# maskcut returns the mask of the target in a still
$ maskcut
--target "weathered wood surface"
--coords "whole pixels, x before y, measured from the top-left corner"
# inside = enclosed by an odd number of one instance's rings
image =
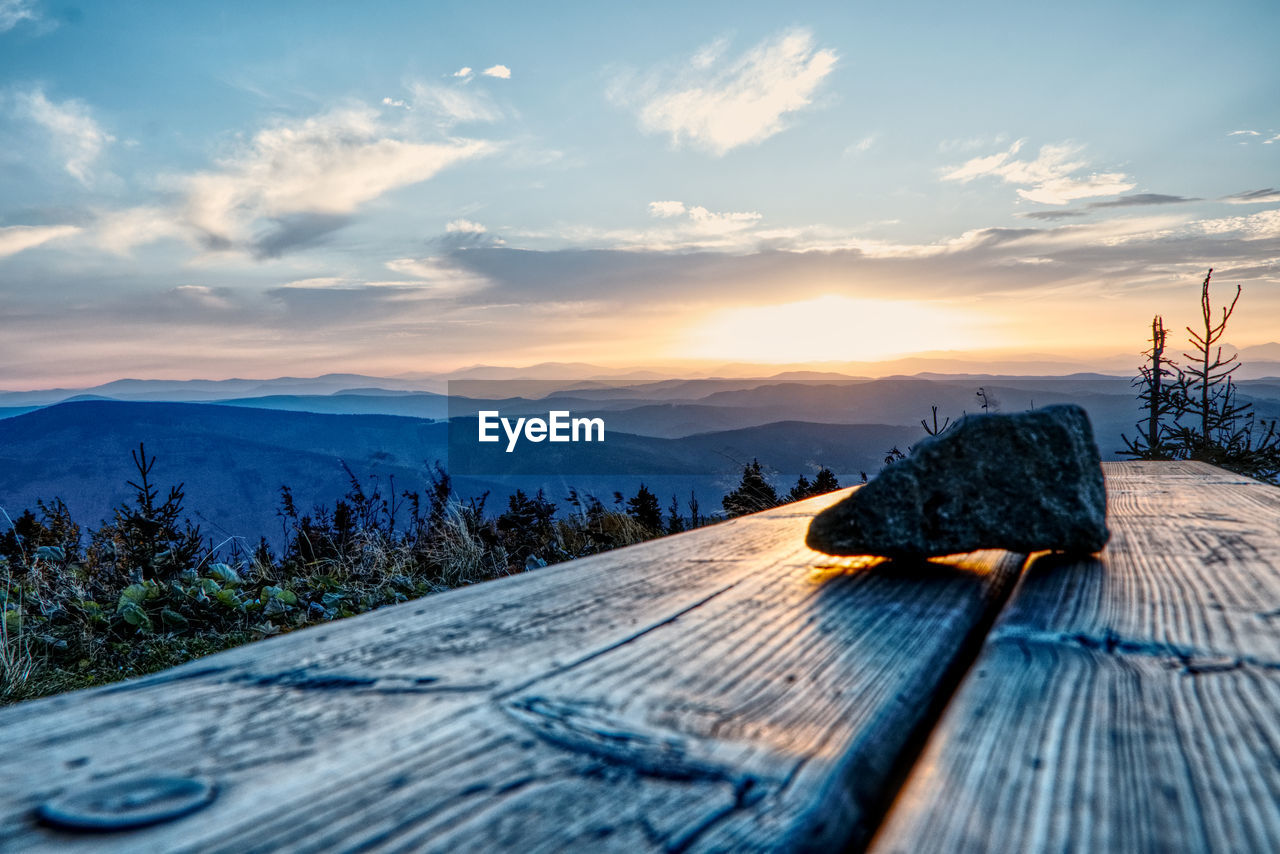
[[[1111,542],[1099,560],[1065,561],[1048,556],[1034,559],[940,722],[871,850],[879,852],[1046,851],[1058,852],[1280,851],[1280,490],[1201,464],[1107,463]]]
[[[843,492],[698,531],[410,603],[230,651],[145,679],[0,710],[0,848],[10,851],[477,851],[834,849],[873,830],[936,712],[976,650],[1022,568],[1022,557],[991,551],[914,569],[818,555],[802,545],[807,522]],[[32,819],[37,804],[97,782],[158,775],[205,776],[220,788],[212,804],[186,817],[142,830],[77,835],[45,828]]]

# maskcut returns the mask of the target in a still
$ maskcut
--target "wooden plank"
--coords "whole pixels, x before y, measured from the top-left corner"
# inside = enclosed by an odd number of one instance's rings
[[[1069,851],[1280,851],[1280,490],[1203,464],[1110,463],[1106,465],[1112,540],[1099,560],[1066,561],[1045,555],[1033,560],[924,752],[871,849],[878,852]]]
[[[0,710],[0,740],[8,760],[0,783],[0,848],[25,851],[518,850],[525,851],[828,848],[875,826],[916,741],[976,649],[1021,569],[1022,557],[991,551],[911,570],[871,560],[833,559],[803,547],[807,521],[842,493],[584,560],[413,602],[233,650],[152,677]],[[213,804],[177,821],[123,833],[74,835],[39,826],[31,812],[48,798],[98,782],[155,774],[207,777],[220,787]]]

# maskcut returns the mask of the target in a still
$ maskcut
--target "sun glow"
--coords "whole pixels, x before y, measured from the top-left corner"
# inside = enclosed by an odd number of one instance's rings
[[[729,359],[777,362],[878,360],[920,351],[958,350],[993,346],[989,319],[979,319],[977,314],[957,307],[917,302],[852,298],[829,295],[808,300],[781,304],[748,306],[719,310],[689,329],[681,353],[694,358]]]

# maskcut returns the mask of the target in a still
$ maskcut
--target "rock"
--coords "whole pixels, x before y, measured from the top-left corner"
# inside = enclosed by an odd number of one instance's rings
[[[1110,537],[1105,522],[1105,489],[1098,451],[1086,412],[1077,405],[1057,405],[1018,414],[968,416],[943,434],[920,441],[908,458],[889,465],[873,481],[812,519],[805,542],[812,548],[829,554],[928,557],[995,547],[1025,553],[1044,549],[1084,554],[1099,551]]]

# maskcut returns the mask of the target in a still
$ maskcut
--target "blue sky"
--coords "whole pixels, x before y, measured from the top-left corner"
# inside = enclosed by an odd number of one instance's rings
[[[99,3],[70,7],[29,0],[0,1],[0,387],[17,388],[134,376],[207,377],[436,370],[468,364],[578,360],[617,365],[886,358],[917,351],[1111,353],[1141,350],[1143,329],[1157,310],[1177,329],[1192,320],[1202,270],[1246,289],[1230,337],[1241,346],[1280,338],[1280,65],[1273,54],[1280,7],[1270,2],[1203,4],[852,3],[544,4],[486,3]]]

